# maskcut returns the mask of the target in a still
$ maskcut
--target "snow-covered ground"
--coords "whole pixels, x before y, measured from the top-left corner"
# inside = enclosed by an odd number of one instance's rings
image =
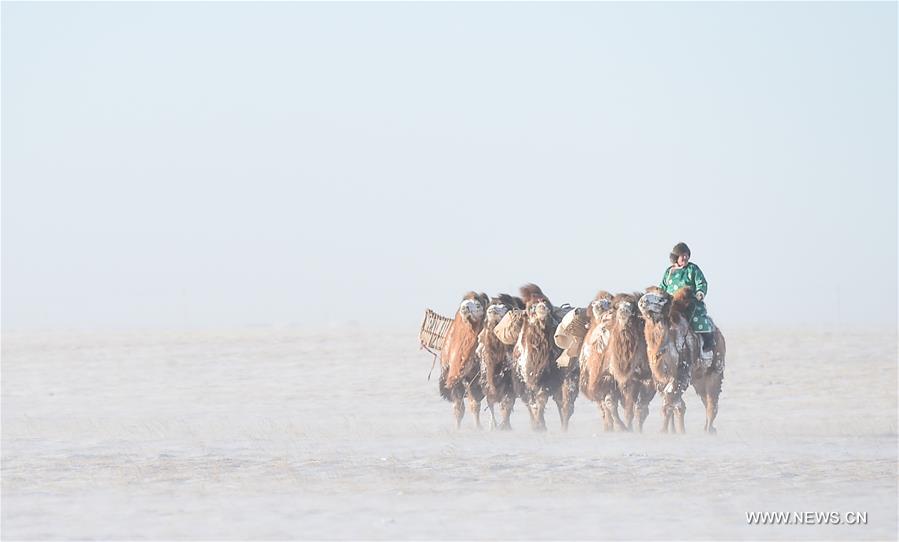
[[[553,403],[548,406],[548,433],[532,434],[524,407],[515,408],[512,432],[475,431],[467,414],[461,431],[452,430],[451,406],[438,398],[435,376],[427,382],[431,356],[418,350],[415,332],[377,332],[360,328],[345,331],[249,330],[223,332],[2,334],[2,538],[19,539],[552,538],[612,538],[895,539],[897,535],[897,347],[895,331],[842,334],[817,330],[727,330],[729,354],[716,438],[703,435],[701,402],[689,391],[686,436],[659,435],[659,399],[653,402],[645,434],[602,434],[596,406],[579,397],[569,434],[561,434]],[[748,512],[841,513],[841,525],[747,525]],[[847,512],[867,512],[867,525],[846,525]]]

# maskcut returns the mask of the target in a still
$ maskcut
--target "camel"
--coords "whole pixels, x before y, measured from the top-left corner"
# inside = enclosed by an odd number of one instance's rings
[[[698,337],[692,330],[686,312],[689,306],[690,288],[684,288],[675,293],[673,297],[659,287],[653,286],[647,288],[639,303],[640,311],[645,320],[644,334],[653,381],[662,397],[663,432],[668,432],[670,428],[674,432],[685,432],[685,424],[684,420],[686,407],[682,395],[690,384],[691,370],[699,355]]]
[[[604,362],[603,352],[609,340],[610,327],[614,312],[610,310],[613,296],[609,292],[600,291],[587,309],[588,330],[581,345],[580,354],[580,390],[589,400],[595,402],[599,408],[605,431],[611,431],[614,427],[613,409],[617,413],[617,405],[620,398],[616,383]],[[623,421],[620,428],[624,428]]]
[[[611,310],[615,312],[610,323],[608,343],[602,354],[602,364],[614,380],[625,411],[625,421],[619,417],[617,406],[612,401],[608,406],[612,418],[617,428],[631,431],[636,417],[638,431],[642,432],[644,422],[648,414],[648,406],[655,394],[644,335],[643,323],[638,311],[639,294],[618,294],[613,298]]]
[[[522,396],[529,408],[532,428],[538,431],[546,431],[544,413],[547,400],[551,396],[558,406],[562,430],[567,431],[569,421],[573,411],[578,389],[577,385],[579,369],[579,365],[576,360],[565,367],[560,367],[556,362],[562,351],[555,343],[553,336],[559,321],[549,300],[535,284],[527,284],[521,288],[521,296],[525,303],[527,316],[520,332],[513,354],[519,374],[524,384]]]
[[[484,326],[485,312],[488,302],[488,296],[469,291],[461,302],[440,353],[441,371],[439,390],[443,398],[453,403],[453,410],[456,422],[456,429],[460,428],[464,413],[463,400],[467,397],[470,410],[475,420],[476,427],[480,430],[480,404],[484,396],[478,376],[480,366],[476,351],[479,334]]]
[[[498,297],[492,298],[486,312],[485,324],[478,337],[477,351],[480,364],[479,382],[486,399],[491,416],[490,429],[511,430],[510,417],[515,400],[521,391],[521,382],[516,373],[512,354],[514,345],[505,345],[494,333],[496,326],[507,312],[525,308],[522,299],[501,293]],[[499,404],[501,422],[497,425],[494,408]]]

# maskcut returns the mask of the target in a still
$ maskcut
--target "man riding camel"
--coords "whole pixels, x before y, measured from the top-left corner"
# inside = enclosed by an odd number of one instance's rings
[[[695,264],[689,261],[691,255],[689,247],[685,243],[681,242],[674,246],[670,255],[671,266],[667,268],[659,286],[671,295],[685,286],[691,287],[695,295],[690,308],[690,321],[692,328],[702,339],[702,357],[710,359],[713,355],[714,343],[714,327],[707,313],[704,300],[708,290],[708,284],[701,269]]]

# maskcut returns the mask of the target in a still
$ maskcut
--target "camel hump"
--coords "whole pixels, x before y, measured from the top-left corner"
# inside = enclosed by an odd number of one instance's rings
[[[527,283],[520,288],[520,295],[526,306],[538,303],[542,301],[552,306],[552,304],[542,291],[540,287],[532,283]]]
[[[686,318],[688,315],[688,311],[692,303],[693,295],[693,289],[686,285],[675,292],[672,297],[672,312],[675,312]]]
[[[497,303],[502,304],[511,309],[524,309],[525,307],[524,303],[521,298],[509,295],[510,294],[502,293],[492,300],[491,299],[492,303]]]

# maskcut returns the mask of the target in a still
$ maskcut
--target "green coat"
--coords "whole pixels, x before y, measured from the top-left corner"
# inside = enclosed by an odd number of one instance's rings
[[[689,263],[683,268],[677,269],[672,266],[666,270],[659,286],[671,295],[683,287],[688,286],[692,288],[694,293],[700,291],[706,296],[708,289],[708,284],[700,268],[695,263]],[[690,313],[691,326],[696,333],[707,333],[713,330],[712,323],[708,317],[704,302],[696,300],[694,296],[691,304]]]

